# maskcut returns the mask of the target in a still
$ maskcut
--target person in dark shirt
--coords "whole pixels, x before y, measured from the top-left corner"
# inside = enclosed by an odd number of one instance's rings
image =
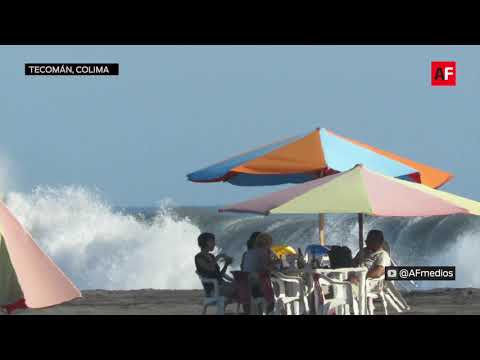
[[[234,296],[235,290],[235,284],[226,280],[226,273],[228,266],[234,261],[231,257],[221,254],[215,256],[211,253],[215,247],[215,235],[211,233],[202,233],[198,238],[198,245],[201,250],[195,257],[195,264],[197,272],[201,277],[209,279],[214,279],[218,280],[220,296],[231,298]],[[204,288],[208,295],[211,295],[211,291],[213,291],[213,284],[204,284]],[[223,258],[224,260],[224,264],[222,270],[217,262],[217,261]]]
[[[259,232],[253,232],[247,242],[247,251],[243,253],[241,261],[241,265],[240,267],[241,271],[244,271],[244,263],[245,257],[247,253],[255,248],[256,237],[261,233]]]

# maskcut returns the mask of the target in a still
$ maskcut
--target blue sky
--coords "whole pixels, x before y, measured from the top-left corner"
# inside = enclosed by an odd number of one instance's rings
[[[0,156],[9,160],[15,173],[13,189],[28,192],[37,185],[78,185],[99,189],[106,200],[113,205],[152,205],[168,197],[180,205],[209,205],[229,203],[281,188],[245,188],[224,184],[198,184],[186,182],[185,174],[250,148],[282,138],[307,132],[318,126],[454,173],[456,178],[443,189],[479,200],[480,151],[480,47],[474,46],[0,46],[0,128],[3,138],[0,144]],[[120,62],[120,77],[24,77],[24,62]],[[435,60],[457,61],[457,87],[430,87],[430,63]]]

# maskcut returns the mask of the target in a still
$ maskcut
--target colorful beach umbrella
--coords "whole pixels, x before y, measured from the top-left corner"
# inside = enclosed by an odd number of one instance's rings
[[[254,199],[220,209],[221,211],[255,213],[264,215],[273,214],[307,214],[330,213],[354,213],[381,216],[398,216],[405,217],[447,215],[454,214],[467,214],[480,215],[480,203],[472,200],[434,189],[424,185],[387,176],[361,165],[357,165],[351,170],[301,184]],[[360,246],[363,246],[363,239],[360,237]]]
[[[437,188],[444,184],[452,178],[452,174],[408,159],[395,154],[339,135],[330,130],[318,128],[309,133],[279,141],[241,154],[187,175],[188,180],[195,182],[227,182],[240,186],[256,186],[275,185],[291,183],[301,183],[351,169],[356,164],[362,163],[370,169],[386,175],[420,183],[433,188]]]

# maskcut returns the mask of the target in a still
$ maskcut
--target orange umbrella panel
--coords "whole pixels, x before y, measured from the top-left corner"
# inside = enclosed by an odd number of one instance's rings
[[[327,129],[317,129],[309,133],[280,141],[247,152],[223,161],[187,175],[188,180],[195,182],[229,182],[235,185],[246,186],[274,185],[292,183],[301,183],[325,176],[349,170],[357,164],[362,163],[370,169],[386,175],[424,184],[433,187],[439,187],[451,178],[451,174],[373,147],[338,135]]]

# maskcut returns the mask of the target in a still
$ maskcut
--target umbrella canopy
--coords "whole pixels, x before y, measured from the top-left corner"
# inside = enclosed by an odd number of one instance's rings
[[[188,180],[195,182],[228,182],[235,185],[244,186],[255,186],[276,185],[290,183],[301,183],[351,169],[356,164],[362,163],[370,169],[386,175],[424,184],[433,188],[438,188],[452,178],[451,174],[424,164],[418,163],[391,153],[336,134],[330,130],[318,128],[312,132],[283,140],[246,152],[187,175]]]
[[[429,216],[455,214],[459,213],[480,215],[480,203],[442,191],[432,189],[424,185],[393,178],[371,170],[362,165],[357,165],[351,170],[298,185],[251,200],[226,207],[219,211],[245,212],[263,214],[307,214],[330,213],[356,213],[381,216]]]

